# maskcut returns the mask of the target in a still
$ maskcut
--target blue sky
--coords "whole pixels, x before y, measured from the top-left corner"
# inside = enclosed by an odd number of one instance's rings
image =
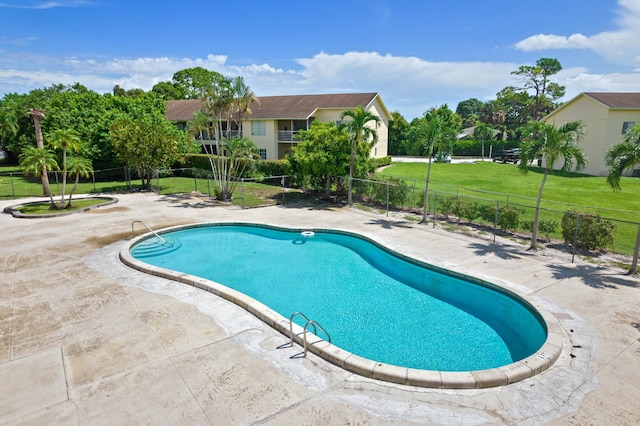
[[[517,85],[510,72],[541,57],[556,57],[564,67],[555,80],[568,88],[565,101],[583,91],[617,91],[640,92],[640,0],[539,0],[535,3],[506,0],[483,2],[475,0],[436,1],[380,0],[271,1],[220,2],[213,0],[127,0],[0,0],[0,96],[10,92],[22,93],[56,83],[69,84],[80,83],[100,93],[110,92],[116,83],[125,89],[138,88],[149,90],[158,81],[168,81],[177,70],[200,66],[231,76],[241,75],[258,96],[317,93],[379,92],[388,108],[412,119],[432,107],[448,104],[453,110],[461,100],[475,97],[484,101],[495,98],[497,91],[508,85]]]

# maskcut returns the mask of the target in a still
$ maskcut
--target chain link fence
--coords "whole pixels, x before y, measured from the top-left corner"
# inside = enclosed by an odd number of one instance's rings
[[[531,244],[536,199],[481,191],[453,189],[454,191],[428,190],[428,213],[424,216],[424,189],[411,180],[404,180],[387,182],[374,180],[352,179],[352,200],[356,207],[375,210],[382,213],[398,215],[408,220],[421,221],[424,217],[435,226],[473,233],[477,236],[495,242],[497,237],[518,241],[524,244]],[[556,206],[565,206],[566,210],[543,207],[539,208],[537,242],[543,248],[555,248],[568,255],[573,262],[576,253],[588,256],[605,253],[623,256],[611,259],[625,268],[630,260],[631,268],[635,269],[640,241],[640,222],[623,220],[601,215],[602,212],[613,212],[606,209],[601,209],[556,202]]]
[[[359,208],[375,210],[387,214],[400,215],[408,220],[421,221],[423,216],[435,226],[469,232],[495,243],[497,237],[512,239],[526,244],[530,242],[535,212],[535,198],[459,188],[429,189],[428,214],[424,215],[424,190],[417,180],[399,180],[387,181],[352,179],[352,202]],[[543,247],[557,248],[574,258],[575,254],[612,253],[624,256],[623,264],[633,257],[632,266],[637,262],[640,230],[640,217],[636,220],[623,220],[611,217],[613,212],[603,209],[546,201],[539,211],[538,242]],[[312,188],[303,187],[290,176],[273,176],[256,178],[238,178],[230,183],[235,187],[230,203],[244,209],[249,208],[314,200],[324,196],[322,186],[318,183]],[[191,193],[216,199],[217,185],[211,171],[193,168],[155,170],[151,177],[149,190],[163,195]],[[89,178],[80,178],[75,193],[114,193],[141,190],[141,185],[129,167],[95,171]],[[13,199],[43,195],[40,180],[17,172],[0,173],[0,199]],[[48,172],[50,186],[55,196],[60,194],[62,183],[61,172]],[[333,180],[343,191],[330,199],[335,203],[347,200],[345,177]],[[75,182],[75,177],[68,177],[66,192],[70,192]]]

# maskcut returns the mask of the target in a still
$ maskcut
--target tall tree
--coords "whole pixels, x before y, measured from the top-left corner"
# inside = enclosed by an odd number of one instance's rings
[[[341,119],[350,118],[344,122],[344,127],[349,135],[352,142],[352,148],[349,173],[349,182],[348,201],[351,206],[352,199],[352,181],[354,172],[356,153],[360,144],[371,140],[374,144],[378,139],[377,131],[367,125],[372,121],[376,129],[381,121],[379,117],[371,112],[366,110],[362,106],[358,106],[355,110],[346,110],[341,115]]]
[[[481,114],[484,104],[485,103],[476,98],[471,98],[466,100],[459,102],[456,108],[456,113],[461,117],[462,121],[462,127],[464,128],[471,127],[475,126]]]
[[[182,93],[183,99],[201,99],[209,89],[224,78],[220,73],[200,67],[195,67],[193,68],[184,69],[175,73],[172,80],[175,87],[177,87]]]
[[[554,125],[542,122],[533,121],[526,127],[523,133],[527,139],[523,142],[520,156],[521,160],[518,166],[521,172],[525,174],[529,171],[529,165],[534,159],[541,157],[544,164],[544,173],[539,187],[534,217],[530,250],[537,250],[537,237],[540,207],[544,186],[548,176],[557,162],[562,161],[561,170],[566,171],[574,170],[579,171],[586,167],[588,160],[583,151],[576,144],[581,141],[584,135],[584,126],[581,121],[569,122],[558,128]]]
[[[428,163],[427,174],[425,180],[425,185],[423,205],[423,213],[422,222],[426,222],[429,209],[428,203],[430,178],[431,172],[433,153],[447,150],[450,145],[449,138],[444,130],[443,120],[442,115],[434,114],[427,117],[425,113],[425,117],[416,121],[415,125],[410,129],[411,138],[422,146],[421,150],[428,156]]]
[[[558,60],[554,58],[539,58],[535,66],[525,65],[519,67],[518,70],[512,72],[512,74],[517,76],[523,86],[520,90],[527,91],[533,91],[533,105],[531,113],[532,120],[538,120],[553,110],[556,101],[564,96],[565,92],[565,87],[551,81],[550,77],[562,70],[562,66]]]
[[[42,130],[42,120],[46,117],[44,109],[33,108],[29,110],[28,114],[33,120],[35,128],[35,132],[36,144],[37,149],[44,150],[44,144]],[[41,177],[43,188],[43,192],[45,196],[51,197],[52,193],[50,187],[47,171],[47,167],[48,163],[45,161],[41,161],[39,165],[43,168],[39,172]]]
[[[16,112],[16,107],[7,100],[0,100],[0,152],[4,150],[5,142],[5,137],[14,136],[18,133],[19,128],[18,123],[18,118]]]
[[[243,138],[243,121],[247,116],[251,115],[250,105],[254,102],[259,101],[259,100],[255,94],[245,82],[241,76],[237,76],[232,82],[231,86],[233,94],[232,111],[237,123],[239,132],[238,131],[239,138]]]
[[[605,162],[609,170],[607,178],[607,182],[613,190],[621,190],[620,182],[623,172],[632,168],[636,165],[640,163],[640,125],[636,125],[625,133],[623,142],[614,145],[609,149],[605,155]]]
[[[396,111],[392,112],[392,119],[389,124],[389,155],[407,155],[407,136],[410,126],[404,117],[399,112]]]

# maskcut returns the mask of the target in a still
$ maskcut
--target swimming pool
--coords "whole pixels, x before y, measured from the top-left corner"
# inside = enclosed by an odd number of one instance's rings
[[[256,315],[269,317],[269,322],[280,330],[294,312],[299,311],[322,326],[331,336],[330,354],[325,353],[325,359],[345,357],[372,362],[379,373],[385,368],[428,371],[471,374],[503,369],[500,378],[520,363],[527,367],[529,376],[541,368],[532,365],[532,358],[547,366],[556,358],[541,350],[547,339],[547,323],[539,312],[523,299],[480,280],[453,273],[398,255],[363,237],[341,231],[319,230],[302,236],[302,231],[249,224],[208,224],[174,229],[160,234],[171,244],[161,244],[157,238],[142,238],[133,243],[130,251],[131,263],[152,265],[150,272],[177,271],[178,280],[185,282],[195,276],[193,284],[202,287],[201,279],[221,284],[233,293],[232,299],[252,311],[252,301],[258,301],[267,307],[260,306]],[[524,375],[517,367],[507,381]],[[409,382],[405,371],[404,378],[396,381]],[[312,349],[320,350],[323,345],[313,345]]]

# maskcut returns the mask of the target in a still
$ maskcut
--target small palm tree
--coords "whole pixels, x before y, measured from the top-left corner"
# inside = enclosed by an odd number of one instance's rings
[[[255,94],[245,82],[241,76],[239,76],[234,79],[232,83],[234,111],[237,115],[237,121],[239,132],[238,137],[243,138],[243,119],[246,117],[251,115],[250,105],[255,101],[259,101]]]
[[[20,166],[25,173],[32,174],[36,177],[41,177],[43,180],[47,170],[59,169],[55,153],[53,151],[46,149],[40,149],[36,147],[28,147],[22,151],[19,157]],[[51,203],[51,209],[55,209],[55,204],[52,193],[49,191],[48,197],[49,196]]]
[[[67,157],[67,153],[77,151],[82,147],[82,142],[75,131],[67,129],[59,129],[52,131],[49,137],[51,147],[55,149],[62,149],[62,190],[60,195],[61,197],[58,208],[65,208],[64,202],[66,191],[66,186],[68,170]]]
[[[352,181],[354,173],[355,159],[357,149],[360,143],[365,142],[371,139],[374,144],[378,139],[377,131],[366,125],[370,122],[373,122],[377,128],[381,121],[379,117],[371,112],[366,110],[362,106],[358,106],[355,110],[348,110],[343,112],[341,116],[343,120],[347,117],[352,118],[344,123],[344,127],[349,135],[353,144],[350,162],[349,181],[348,201],[350,205],[352,201]]]
[[[77,187],[80,177],[88,178],[93,172],[93,168],[92,163],[90,159],[83,157],[75,156],[71,156],[67,158],[67,170],[69,174],[75,176],[74,186],[73,187],[69,194],[68,202],[65,208],[71,208],[71,203],[72,197]]]
[[[605,156],[605,163],[609,169],[609,173],[607,177],[607,183],[615,190],[620,190],[620,180],[624,171],[629,169],[640,163],[640,125],[636,125],[625,133],[624,140],[620,143],[613,146],[608,150]]]
[[[564,161],[561,170],[566,171],[574,170],[579,171],[586,167],[588,160],[583,151],[575,145],[582,140],[584,133],[584,124],[580,121],[566,123],[558,129],[552,124],[540,122],[530,122],[523,131],[523,135],[529,135],[529,139],[523,143],[520,155],[521,161],[518,166],[521,172],[527,174],[529,163],[540,156],[545,164],[543,177],[538,192],[534,217],[530,250],[536,250],[540,206],[544,187],[546,180],[554,165],[559,161]]]
[[[410,131],[411,138],[417,142],[412,148],[413,152],[426,152],[428,157],[428,168],[426,177],[423,206],[423,215],[422,222],[427,222],[429,188],[432,160],[434,152],[443,152],[450,146],[449,142],[443,130],[443,125],[441,117],[437,115],[434,115],[428,119],[424,117],[417,121]]]

